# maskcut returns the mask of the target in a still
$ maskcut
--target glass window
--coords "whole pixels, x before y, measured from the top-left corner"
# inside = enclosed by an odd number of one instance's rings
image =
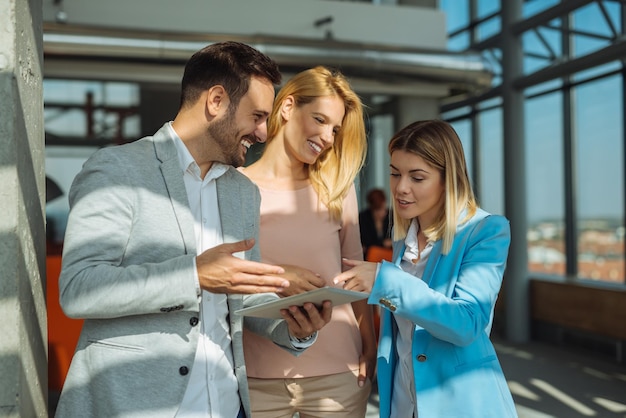
[[[560,0],[527,0],[523,2],[523,17],[528,18],[546,10],[558,4]]]
[[[470,45],[470,41],[469,32],[465,31],[458,34],[452,37],[449,37],[447,45],[449,50],[455,52],[459,52],[464,51],[468,49]]]
[[[137,110],[140,100],[140,92],[139,85],[135,83],[92,81],[43,79],[45,129],[49,138],[66,138],[81,139],[92,138],[118,140],[126,138],[136,139],[140,133],[140,119]]]
[[[562,55],[562,47],[561,49],[562,36],[561,31],[544,27],[539,27],[535,30],[530,30],[523,33],[522,40],[524,55],[524,73],[527,74],[537,71],[553,63],[556,58]],[[553,25],[561,25],[560,20],[554,20]]]
[[[501,31],[501,16],[497,15],[481,23],[477,28],[477,40],[480,41],[487,39],[500,33]]]
[[[478,117],[479,131],[479,140],[480,160],[477,167],[480,171],[480,183],[476,192],[480,206],[489,212],[499,214],[504,214],[504,189],[503,148],[502,112],[501,108],[494,109],[481,112]]]
[[[595,2],[576,10],[573,14],[573,29],[585,32],[585,34],[573,34],[573,56],[579,56],[586,55],[602,48],[609,46],[614,35],[609,24],[605,18],[599,6]],[[619,8],[606,8],[607,13],[612,13],[615,15],[610,20],[611,24],[619,14]]]
[[[502,52],[500,48],[493,48],[482,51],[482,55],[485,59],[491,66],[494,73],[494,76],[492,80],[492,87],[494,87],[502,84]]]
[[[577,139],[576,144],[577,211],[578,247],[578,278],[624,283],[624,199],[623,122],[622,79],[618,75],[599,80],[578,86],[574,91],[575,103],[574,125]]]
[[[447,32],[450,33],[455,32],[465,27],[469,24],[469,4],[468,0],[440,0],[440,8],[446,15]]]
[[[572,80],[579,81],[584,81],[587,79],[598,77],[604,74],[620,71],[622,68],[622,64],[618,60],[607,64],[591,68],[587,70],[579,72],[573,75]]]
[[[478,18],[483,18],[492,14],[500,11],[500,0],[477,0],[477,12]]]
[[[560,275],[565,275],[564,207],[563,124],[562,94],[558,92],[527,100],[525,104],[525,121],[526,167],[528,230],[527,236],[528,246],[528,268],[529,272]]]
[[[463,146],[469,176],[472,181],[472,185],[475,190],[472,178],[473,178],[473,159],[472,157],[473,147],[471,123],[471,120],[467,119],[463,119],[451,123],[451,124],[457,133]]]

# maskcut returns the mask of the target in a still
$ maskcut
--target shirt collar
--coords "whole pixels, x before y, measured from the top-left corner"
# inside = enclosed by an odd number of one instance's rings
[[[417,237],[419,230],[419,225],[416,218],[412,220],[406,235],[405,242],[406,249],[403,258],[410,261],[418,257],[418,244]]]

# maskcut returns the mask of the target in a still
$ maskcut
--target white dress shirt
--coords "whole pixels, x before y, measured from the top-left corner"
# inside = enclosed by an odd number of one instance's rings
[[[229,330],[227,298],[226,294],[216,294],[200,289],[199,284],[197,288],[201,297],[200,316],[201,331],[195,358],[191,371],[190,379],[176,417],[181,418],[237,418],[241,403],[238,391],[238,385],[234,370],[234,363]],[[189,203],[194,219],[197,254],[223,243],[223,241],[215,180],[227,171],[228,166],[215,162],[203,180],[200,176],[200,169],[184,144],[175,132],[170,122],[171,133],[174,137]]]
[[[415,390],[412,351],[412,340],[416,325],[407,319],[394,315],[398,328],[396,347],[398,358],[394,380],[391,408],[391,418],[417,417],[417,399],[415,399]],[[418,248],[417,235],[419,231],[419,226],[414,218],[409,228],[405,242],[406,248],[400,266],[404,271],[415,276],[414,280],[421,280],[433,243],[428,243],[421,253]]]

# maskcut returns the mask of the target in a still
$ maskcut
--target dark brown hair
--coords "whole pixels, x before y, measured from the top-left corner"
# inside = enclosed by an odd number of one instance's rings
[[[203,92],[216,85],[222,85],[229,96],[232,107],[236,107],[241,99],[248,91],[250,80],[253,76],[268,79],[275,85],[279,84],[281,80],[281,74],[277,65],[271,58],[252,47],[239,42],[227,41],[209,45],[193,54],[186,64],[181,85],[181,108],[195,103]]]
[[[376,188],[370,190],[367,194],[366,199],[369,207],[374,210],[379,209],[386,206],[387,202],[386,196],[385,192],[381,189]]]

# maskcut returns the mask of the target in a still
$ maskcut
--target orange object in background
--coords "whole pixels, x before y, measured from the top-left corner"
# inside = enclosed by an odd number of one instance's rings
[[[46,259],[46,266],[47,270],[46,279],[47,315],[48,321],[48,348],[49,352],[48,363],[48,390],[61,392],[78,340],[79,335],[83,324],[83,320],[69,319],[63,312],[59,303],[59,292],[58,281],[61,269],[61,255],[48,255]]]
[[[379,262],[383,260],[392,261],[392,248],[386,248],[378,246],[370,246],[367,251],[366,258],[365,256],[366,261],[375,262]]]
[[[392,261],[392,249],[378,246],[370,246],[367,251],[366,255],[365,260],[371,262],[380,262],[383,260]],[[378,339],[380,327],[380,315],[378,306],[373,306],[374,326],[377,340]]]

